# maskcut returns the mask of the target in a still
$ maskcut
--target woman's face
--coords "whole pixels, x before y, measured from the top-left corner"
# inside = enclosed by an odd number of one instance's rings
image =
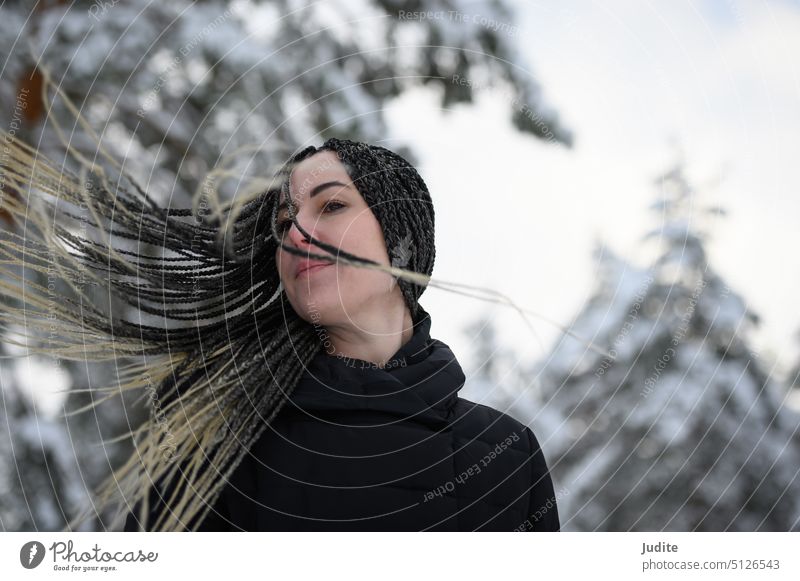
[[[291,198],[296,208],[296,219],[304,229],[316,239],[355,255],[386,265],[390,264],[387,249],[380,225],[364,199],[355,187],[335,152],[326,150],[312,155],[295,166],[290,178]],[[279,247],[276,252],[279,275],[290,303],[299,316],[309,322],[322,325],[350,325],[365,311],[384,312],[393,301],[403,301],[402,294],[394,278],[387,273],[343,264],[334,264],[289,253]],[[325,251],[308,242],[290,220],[282,191],[277,219],[278,229],[284,243],[304,251],[325,255]]]

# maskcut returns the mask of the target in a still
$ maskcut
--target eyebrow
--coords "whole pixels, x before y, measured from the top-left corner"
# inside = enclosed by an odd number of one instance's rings
[[[335,186],[350,187],[349,185],[335,180],[320,184],[316,186],[310,191],[309,196],[309,200],[315,196],[328,187]],[[277,208],[278,212],[287,207],[286,201],[284,201],[279,204]]]

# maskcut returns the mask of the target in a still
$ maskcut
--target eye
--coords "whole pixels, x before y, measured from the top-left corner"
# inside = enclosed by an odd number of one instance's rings
[[[345,207],[345,205],[340,202],[336,200],[331,200],[324,206],[324,210],[334,212],[332,211],[336,211],[341,208]]]
[[[333,212],[337,211],[342,208],[346,207],[346,205],[336,200],[330,200],[323,206],[323,211],[328,212]],[[277,225],[277,229],[280,234],[284,234],[286,230],[290,227],[292,223],[291,219],[285,218],[278,221]]]

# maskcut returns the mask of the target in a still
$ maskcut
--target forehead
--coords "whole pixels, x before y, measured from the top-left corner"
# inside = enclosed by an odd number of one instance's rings
[[[346,170],[335,152],[325,150],[305,159],[296,165],[292,170],[289,182],[292,196],[295,200],[305,198],[313,187],[324,182],[337,181],[350,185],[352,183]],[[281,192],[281,201],[284,197],[283,192]]]

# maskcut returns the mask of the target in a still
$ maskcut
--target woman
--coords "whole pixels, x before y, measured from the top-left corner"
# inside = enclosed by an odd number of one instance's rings
[[[282,242],[275,252],[284,294],[294,312],[317,328],[324,347],[311,361],[286,404],[241,463],[199,530],[310,530],[321,531],[362,530],[559,530],[557,510],[554,505],[535,526],[524,526],[555,496],[544,458],[531,429],[499,411],[457,397],[465,376],[449,347],[429,336],[431,317],[416,301],[424,289],[383,272],[307,258],[315,252],[311,239],[387,266],[409,260],[412,270],[430,274],[434,263],[433,208],[425,183],[403,158],[383,148],[330,138],[321,148],[309,148],[299,155],[280,199],[277,228]],[[127,530],[135,529],[135,518],[128,519]]]
[[[150,404],[150,419],[130,433],[136,447],[129,461],[111,474],[89,506],[67,526],[72,528],[116,501],[120,507],[116,520],[127,530],[559,530],[558,513],[544,456],[532,431],[504,413],[457,397],[465,376],[449,347],[430,337],[430,316],[417,301],[431,277],[434,259],[434,212],[426,185],[404,158],[382,147],[335,138],[303,150],[287,162],[272,185],[250,202],[198,220],[192,211],[160,208],[118,165],[120,179],[112,180],[74,153],[83,167],[80,177],[55,166],[22,144],[7,139],[6,184],[19,194],[2,199],[4,211],[27,226],[26,252],[17,262],[49,274],[55,271],[80,299],[47,300],[49,288],[28,284],[24,291],[5,286],[0,291],[25,305],[24,318],[11,308],[2,314],[7,321],[43,325],[58,339],[45,350],[56,357],[100,361],[137,358],[121,370],[115,393],[142,389]],[[25,191],[41,191],[65,203],[83,211],[99,236],[82,236],[52,220],[55,208]],[[106,288],[155,322],[147,324],[105,313],[88,296],[86,281]],[[0,238],[7,255],[18,251],[16,238]],[[220,246],[218,234],[227,221],[233,225]]]

